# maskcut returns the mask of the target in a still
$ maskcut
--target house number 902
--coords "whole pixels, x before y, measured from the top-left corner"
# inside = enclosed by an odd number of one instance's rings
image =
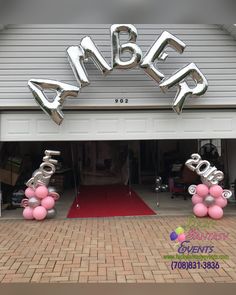
[[[128,99],[127,98],[125,99],[115,99],[115,103],[128,103]]]

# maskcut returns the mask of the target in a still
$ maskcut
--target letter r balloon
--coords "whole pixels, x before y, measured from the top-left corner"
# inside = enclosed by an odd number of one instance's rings
[[[193,95],[198,96],[203,95],[206,91],[208,87],[208,83],[205,77],[194,63],[191,63],[178,71],[173,75],[169,78],[165,80],[159,85],[163,92],[165,92],[170,88],[171,88],[176,85],[178,85],[178,90],[173,103],[173,108],[176,113],[180,114],[182,111],[185,100],[188,95]],[[188,86],[187,82],[183,80],[188,77],[189,76],[195,81],[196,85],[196,86],[192,88]]]

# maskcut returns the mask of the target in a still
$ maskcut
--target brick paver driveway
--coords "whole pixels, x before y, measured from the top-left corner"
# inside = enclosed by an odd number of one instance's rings
[[[188,269],[171,269],[171,260],[166,259],[165,255],[174,255],[178,252],[175,243],[170,241],[169,236],[170,232],[178,226],[187,223],[187,217],[141,217],[93,219],[47,220],[43,222],[16,220],[0,220],[0,282],[7,282],[138,282],[236,282],[236,217],[226,217],[222,220],[218,221],[210,231],[224,232],[229,234],[227,240],[197,241],[190,241],[194,245],[214,245],[214,254],[228,255],[230,259],[219,260],[220,269],[206,269],[202,268]]]

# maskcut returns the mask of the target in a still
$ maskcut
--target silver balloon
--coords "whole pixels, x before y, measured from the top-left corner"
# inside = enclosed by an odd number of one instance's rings
[[[208,206],[210,206],[214,204],[215,204],[215,198],[210,195],[209,195],[204,198],[203,203]]]
[[[49,193],[56,192],[56,188],[52,186],[50,186],[49,185],[48,190]]]
[[[224,188],[222,195],[223,198],[228,199],[232,197],[232,191],[225,189]]]
[[[192,155],[191,153],[191,158],[186,161],[185,164],[191,171],[195,171],[196,170],[196,166],[201,160],[201,156],[199,154],[195,153],[193,153]]]
[[[223,172],[218,170],[218,171],[215,172],[214,175],[207,177],[202,176],[201,179],[202,182],[208,186],[216,185],[221,181],[224,179],[224,174]]]
[[[99,51],[92,39],[90,37],[86,36],[81,41],[80,45],[83,49],[85,54],[85,59],[86,59],[90,58],[99,70],[105,75],[109,74],[112,70],[112,69],[108,63],[106,61],[102,55]]]
[[[59,125],[62,123],[64,116],[62,110],[63,104],[65,100],[68,96],[77,97],[79,90],[81,89],[72,85],[52,80],[40,79],[32,79],[28,81],[28,85],[33,94],[36,101],[42,109],[55,123]],[[56,92],[56,96],[52,101],[48,99],[43,90],[52,90]]]
[[[38,172],[40,172],[39,169],[37,169],[32,173],[32,177],[35,177],[33,176],[37,175]]]
[[[73,72],[76,79],[80,87],[84,87],[90,84],[87,73],[85,67],[84,68],[85,54],[83,48],[80,46],[71,46],[67,48],[66,53],[67,51],[68,60]]]
[[[213,175],[208,178],[211,184],[211,185],[215,185],[217,184],[224,179],[224,174],[223,172],[218,170],[218,171],[215,172],[214,175]]]
[[[154,43],[145,55],[140,65],[140,67],[144,69],[147,75],[148,75],[155,81],[159,83],[159,82],[163,80],[165,76],[154,66],[154,63],[156,59],[161,60],[165,60],[168,56],[168,54],[163,50],[168,46],[172,47],[175,50],[180,53],[184,53],[183,52],[186,46],[185,43],[173,35],[166,31],[164,31],[160,36]]]
[[[34,171],[33,175],[26,183],[27,186],[32,188],[34,189],[39,185],[48,185],[50,178],[50,176],[45,177],[42,172],[43,171]]]
[[[55,201],[59,199],[60,197],[60,196],[57,192],[56,188],[51,186],[48,187],[49,195],[49,196],[53,197]]]
[[[161,191],[163,192],[167,192],[168,190],[168,185],[164,184],[162,184],[161,187]]]
[[[57,213],[55,208],[53,208],[48,210],[47,209],[47,213],[46,218],[49,219],[53,219],[56,215]]]
[[[165,80],[159,85],[162,91],[165,92],[170,88],[176,85],[178,85],[178,90],[173,103],[172,107],[175,112],[179,114],[181,113],[187,96],[192,95],[200,96],[204,94],[207,90],[208,86],[208,83],[205,77],[194,63],[190,63],[190,64],[181,69],[174,74],[169,78]],[[195,81],[196,85],[195,87],[191,88],[188,86],[187,82],[183,81],[187,76],[191,76],[194,81]]]
[[[201,178],[202,183],[209,187],[212,186],[212,182],[206,178],[202,177]]]
[[[40,164],[39,172],[40,170],[43,174],[43,175],[47,177],[48,176],[50,176],[54,174],[56,169],[54,164],[53,164],[49,162],[44,162]]]
[[[67,54],[70,65],[77,80],[77,81],[81,87],[84,87],[90,84],[88,77],[88,75],[85,68],[84,63],[86,61],[90,58],[98,69],[105,75],[106,75],[113,70],[112,69],[101,54],[93,41],[90,37],[86,36],[81,41],[80,45],[78,46],[71,46],[67,48]]]
[[[155,192],[157,193],[161,192],[161,186],[156,186],[154,189]]]
[[[196,185],[190,185],[188,188],[188,190],[189,194],[193,195],[196,194]]]
[[[129,69],[134,67],[138,65],[142,58],[142,52],[140,48],[136,43],[137,35],[137,31],[135,27],[133,25],[129,24],[115,24],[111,26],[111,30],[112,52],[112,60],[113,68],[122,69]],[[127,43],[120,44],[120,32],[124,32],[128,33],[129,37],[129,42]],[[131,58],[127,61],[122,61],[121,58],[121,54],[127,51],[132,54]]]
[[[159,175],[155,180],[156,185],[161,185],[162,181],[162,179]]]
[[[41,203],[39,199],[35,197],[32,197],[28,199],[28,206],[32,208],[34,208],[40,205]]]
[[[58,163],[58,160],[50,158],[53,156],[58,156],[62,153],[60,151],[46,150],[45,151],[45,156],[43,157],[43,161],[46,162],[48,162],[55,165]]]

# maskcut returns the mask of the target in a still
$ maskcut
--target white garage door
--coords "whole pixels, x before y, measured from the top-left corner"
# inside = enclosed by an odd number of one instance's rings
[[[4,112],[0,114],[0,141],[28,141],[79,140],[121,140],[156,139],[182,139],[225,138],[236,138],[236,112],[232,111],[206,111],[202,110],[194,111],[185,111],[179,116],[172,111],[102,111],[95,111],[65,112],[65,118],[61,126],[58,126],[54,123],[42,112],[37,113],[28,111],[26,112]]]

